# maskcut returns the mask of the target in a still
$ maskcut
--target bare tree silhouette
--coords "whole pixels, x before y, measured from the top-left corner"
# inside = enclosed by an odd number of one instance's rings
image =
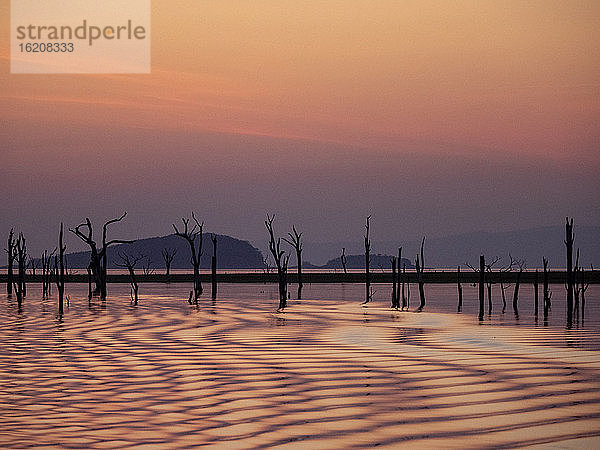
[[[567,326],[571,328],[573,315],[574,285],[573,266],[573,245],[574,241],[573,224],[573,219],[569,220],[568,216],[566,219],[565,234],[566,236],[564,242],[566,246],[567,271],[566,278],[567,302]]]
[[[457,266],[457,279],[458,299],[458,309],[457,307],[458,312],[461,312],[462,310],[463,296],[463,292],[461,282],[461,275],[460,266],[461,265]]]
[[[92,274],[91,264],[88,264],[87,269],[86,267],[88,278],[88,300],[90,303],[93,295],[92,284],[93,277]]]
[[[298,286],[297,295],[298,299],[301,299],[303,285],[302,272],[302,255],[303,245],[301,239],[303,233],[298,233],[294,225],[292,228],[292,232],[288,232],[289,239],[284,237],[283,240],[291,246],[293,247],[296,253],[297,264]]]
[[[520,283],[521,275],[526,266],[525,260],[512,259],[514,258],[509,254],[511,262],[511,266],[517,266],[518,270],[515,282],[515,285],[513,293],[513,309],[517,317],[518,315],[518,300]]]
[[[504,274],[512,271],[515,264],[515,262],[511,257],[509,264],[501,267],[498,272],[499,279],[503,304],[502,313],[504,314],[506,310],[507,305],[506,298],[506,291],[512,284],[505,284],[504,279]]]
[[[136,264],[140,261],[146,257],[143,255],[133,256],[126,253],[119,252],[118,256],[121,262],[115,262],[116,266],[127,269],[129,274],[130,280],[130,295],[131,301],[134,305],[138,305],[138,292],[139,288],[135,274],[135,270]]]
[[[35,277],[36,273],[36,269],[40,267],[40,262],[31,256],[29,256],[27,266],[30,270],[31,275],[34,277]]]
[[[55,253],[57,249],[55,248],[50,254],[47,249],[43,251],[41,257],[42,281],[42,296],[45,298],[51,294],[51,284],[52,264]]]
[[[7,243],[7,247],[5,250],[7,254],[7,291],[8,297],[11,297],[13,292],[13,285],[14,281],[13,266],[17,255],[16,248],[16,243],[14,237],[14,230],[15,229],[11,228],[8,239]]]
[[[173,248],[163,248],[161,252],[162,257],[165,264],[166,271],[165,276],[166,274],[166,281],[170,283],[170,270],[172,262],[177,252],[177,249]]]
[[[551,301],[552,293],[549,289],[548,276],[548,260],[543,256],[543,292],[544,302],[543,300],[544,306],[544,320],[547,324],[548,314],[549,310],[551,306]]]
[[[477,269],[471,265],[467,263],[465,265],[472,269],[474,272],[479,273],[478,293],[479,305],[479,312],[478,316],[480,321],[483,320],[484,316],[485,289],[485,270],[486,266],[485,261],[485,256],[480,254],[480,260],[479,269]],[[504,299],[504,292],[503,297]]]
[[[173,226],[176,235],[185,239],[189,244],[191,255],[191,261],[193,268],[193,278],[194,284],[193,293],[193,297],[196,304],[198,303],[198,297],[202,294],[203,290],[200,278],[199,265],[200,267],[200,258],[202,254],[203,234],[203,230],[204,222],[199,222],[196,218],[194,212],[192,211],[191,215],[194,222],[193,226],[189,229],[190,219],[186,218],[181,219],[185,228],[180,232],[175,223]],[[198,243],[196,246],[196,240],[199,236]]]
[[[211,240],[213,247],[213,254],[211,260],[211,289],[212,299],[216,299],[217,291],[217,236],[211,233]]]
[[[402,259],[402,251],[403,247],[398,247],[397,268],[397,281],[396,304],[399,309],[400,307],[400,299],[402,296],[402,309],[404,309],[405,300],[404,293],[404,279],[402,275],[401,269]],[[400,289],[402,284],[402,290]]]
[[[95,293],[100,295],[101,299],[105,300],[107,293],[107,251],[109,246],[115,244],[132,243],[134,240],[122,240],[118,239],[107,241],[107,230],[109,225],[119,222],[125,218],[127,214],[125,211],[119,218],[112,219],[105,222],[102,228],[102,247],[99,249],[93,238],[93,229],[90,219],[87,217],[85,222],[80,224],[73,229],[68,230],[78,237],[90,247],[90,266],[96,286]]]
[[[263,258],[263,264],[264,264],[263,268],[263,272],[267,273],[267,274],[271,272],[272,268],[269,262],[269,257],[267,254],[267,256]]]
[[[488,277],[486,284],[487,285],[488,299],[488,315],[491,315],[492,311],[492,286],[491,277]],[[497,257],[494,257],[492,261],[487,264],[486,265],[486,272],[491,274],[493,269],[493,266],[500,261],[500,257],[496,256]]]
[[[538,277],[539,275],[537,267],[535,271],[534,284],[534,315],[537,321],[537,319],[539,306],[539,282]]]
[[[149,257],[145,257],[145,262],[142,266],[142,273],[145,275],[151,275],[155,273],[155,269],[152,266],[152,261]]]
[[[392,274],[392,296],[391,307],[395,309],[398,309],[397,300],[398,300],[397,293],[397,282],[396,269],[397,261],[395,256],[391,258]]]
[[[64,258],[66,247],[63,243],[63,223],[61,223],[59,237],[58,254],[54,254],[54,264],[55,282],[57,287],[58,295],[58,301],[59,315],[63,315],[63,306],[64,300],[63,300],[65,288],[65,269]]]
[[[370,262],[370,256],[371,244],[369,235],[370,231],[370,222],[371,214],[366,219],[364,239],[365,257],[365,299],[363,304],[370,302],[372,298],[371,285]]]
[[[416,257],[416,264],[415,264],[417,275],[417,279],[419,288],[420,304],[416,312],[421,312],[425,305],[425,301],[424,284],[423,275],[425,263],[424,262],[424,247],[425,237],[423,237],[420,249],[420,260],[418,254]]]
[[[581,305],[581,310],[582,324],[585,317],[585,294],[590,284],[585,282],[585,271],[582,266],[580,269],[580,279]],[[591,264],[591,269],[593,272],[593,267]]]
[[[27,251],[26,240],[22,232],[20,233],[15,243],[15,249],[17,266],[18,270],[16,283],[13,278],[13,286],[17,299],[18,307],[21,308],[23,299],[26,295],[26,273]]]
[[[347,274],[347,259],[345,253],[345,248],[342,248],[341,261],[344,273]]]
[[[278,311],[282,311],[287,305],[287,270],[289,259],[289,253],[287,256],[284,251],[280,249],[281,238],[274,239],[273,223],[275,215],[271,216],[267,214],[267,218],[265,221],[265,225],[269,234],[269,249],[277,267],[279,290],[279,304]]]

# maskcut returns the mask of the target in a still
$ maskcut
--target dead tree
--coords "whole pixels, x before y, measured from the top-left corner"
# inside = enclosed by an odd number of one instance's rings
[[[515,264],[515,261],[511,258],[510,263],[506,266],[501,267],[498,272],[500,286],[503,305],[502,312],[504,314],[506,310],[507,305],[506,300],[506,291],[512,284],[504,284],[504,274],[512,271]]]
[[[485,295],[486,278],[485,276],[487,267],[491,267],[491,265],[485,265],[485,256],[480,254],[480,259],[479,268],[475,268],[475,267],[467,263],[465,265],[475,272],[479,274],[478,290],[479,308],[479,320],[483,320],[484,313]],[[504,305],[505,307],[504,290],[502,290],[502,294]],[[491,315],[491,304],[489,307],[489,312]],[[502,277],[501,279],[501,287],[502,285]],[[493,264],[498,261],[494,261]]]
[[[211,287],[212,299],[216,299],[217,291],[217,236],[211,233],[211,240],[213,247],[213,254],[211,260]]]
[[[289,255],[285,255],[284,251],[280,249],[281,238],[274,239],[273,223],[275,215],[271,216],[267,214],[267,218],[265,221],[265,225],[269,234],[269,249],[276,265],[278,275],[279,295],[279,304],[278,311],[282,311],[287,305],[287,267],[289,259]]]
[[[366,219],[365,232],[364,237],[365,259],[365,280],[366,286],[365,297],[365,301],[362,303],[365,304],[371,301],[371,291],[370,284],[371,286],[370,271],[370,254],[371,244],[369,236],[370,228],[370,222],[371,214]]]
[[[200,277],[200,259],[202,255],[203,231],[204,222],[199,222],[192,211],[191,215],[194,222],[193,226],[189,228],[190,219],[186,218],[181,219],[183,223],[184,227],[181,232],[174,223],[173,226],[176,235],[185,239],[189,244],[191,255],[191,261],[193,268],[193,276],[194,288],[193,290],[195,303],[197,304],[199,296],[202,294],[203,290]],[[196,241],[199,235],[198,243],[196,246]]]
[[[538,314],[539,292],[538,271],[537,267],[535,271],[534,284],[534,314],[537,319]]]
[[[566,236],[564,242],[566,246],[567,271],[566,278],[567,302],[567,326],[569,327],[572,325],[573,313],[574,285],[573,264],[573,245],[574,241],[573,224],[573,219],[569,220],[568,216],[566,219],[565,234]]]
[[[462,312],[463,294],[461,282],[461,279],[460,264],[457,268],[457,279],[458,299],[458,312]]]
[[[264,264],[263,268],[263,272],[267,274],[269,274],[270,273],[272,268],[269,263],[269,259],[268,254],[267,256],[263,258],[263,264]]]
[[[136,264],[145,257],[142,255],[134,256],[124,253],[119,252],[118,256],[121,262],[115,262],[115,265],[122,268],[127,269],[129,274],[130,280],[130,295],[131,301],[134,305],[138,305],[138,292],[139,288],[135,274],[135,270]]]
[[[284,237],[283,240],[291,246],[293,247],[296,253],[297,265],[298,287],[297,295],[298,299],[301,299],[301,294],[303,286],[302,269],[302,255],[303,245],[301,239],[303,233],[298,233],[294,225],[292,228],[292,232],[288,232],[289,239]]]
[[[519,260],[513,259],[513,257],[509,254],[511,261],[511,266],[514,265],[518,266],[518,270],[515,282],[515,285],[513,293],[513,309],[516,315],[518,315],[518,299],[520,283],[521,275],[526,265],[524,260]]]
[[[407,280],[406,283],[407,290],[406,301],[406,310],[408,310],[410,306],[411,292],[411,285],[409,280]],[[406,265],[407,264],[403,264],[403,270],[405,276]],[[405,277],[403,278],[406,279]]]
[[[395,309],[396,309],[400,308],[397,302],[398,299],[397,294],[397,287],[396,266],[396,257],[392,257],[391,261],[392,271],[392,298],[391,307]]]
[[[410,292],[410,285],[406,280],[406,265],[407,264],[403,263],[402,274],[402,305],[401,309],[404,310],[409,308]],[[407,293],[405,296],[405,281],[407,285]]]
[[[544,318],[545,322],[548,317],[548,312],[551,306],[551,299],[552,293],[549,289],[548,276],[548,260],[543,256],[543,288]]]
[[[57,249],[55,248],[52,252],[48,253],[48,249],[43,251],[41,257],[42,283],[42,294],[43,298],[48,297],[51,293],[51,282],[52,264],[54,255]]]
[[[401,271],[402,251],[402,247],[398,247],[397,268],[397,278],[396,283],[397,287],[396,294],[396,308],[400,309],[401,301],[401,289],[402,276]]]
[[[152,260],[148,257],[147,257],[145,262],[142,267],[142,274],[146,276],[151,275],[155,273],[155,269],[152,266]]]
[[[64,258],[66,247],[63,243],[63,223],[61,223],[59,237],[58,254],[54,254],[54,264],[55,282],[57,287],[58,295],[58,303],[59,315],[63,315],[63,309],[65,285],[65,269]]]
[[[18,307],[21,308],[23,299],[26,295],[26,272],[27,254],[26,239],[21,232],[15,242],[16,257],[17,267],[18,269],[16,282],[13,278],[13,286],[17,299]]]
[[[573,268],[573,276],[574,284],[573,291],[574,303],[573,301],[574,312],[578,317],[579,313],[579,297],[580,293],[579,284],[579,249],[577,249],[575,261],[575,264]]]
[[[485,272],[485,259],[484,255],[480,256],[479,279],[479,321],[483,320],[484,316],[484,294]]]
[[[94,293],[99,294],[102,300],[106,300],[107,290],[107,251],[109,246],[115,244],[133,243],[133,240],[113,240],[107,241],[107,232],[108,226],[114,223],[119,222],[125,218],[127,214],[125,211],[119,218],[112,219],[104,223],[102,235],[102,247],[99,249],[93,238],[93,229],[90,219],[86,217],[86,222],[80,224],[73,229],[68,230],[78,237],[90,247],[90,266],[94,279],[96,287]]]
[[[88,279],[88,301],[90,304],[93,295],[92,284],[92,272],[91,267],[89,264],[86,269],[87,269]]]
[[[27,266],[30,270],[31,272],[31,274],[34,278],[36,275],[36,269],[40,267],[40,265],[39,261],[34,258],[30,256],[29,259]]]
[[[341,262],[343,269],[344,273],[347,274],[347,259],[345,253],[345,248],[342,248]]]
[[[14,237],[14,229],[11,228],[8,239],[7,243],[7,247],[5,250],[7,253],[7,293],[8,297],[12,297],[14,280],[13,267],[17,254],[16,247],[16,243]]]
[[[162,257],[165,264],[166,271],[165,276],[166,274],[166,282],[170,282],[170,270],[172,262],[177,252],[177,249],[173,248],[164,248],[161,252]]]
[[[581,305],[581,309],[582,325],[584,320],[585,312],[585,294],[590,284],[585,282],[585,271],[582,266],[580,270],[580,279]],[[591,266],[592,272],[593,270],[593,266]]]
[[[491,315],[492,311],[492,287],[491,276],[489,276],[488,278],[487,276],[486,284],[488,296],[488,315]],[[486,273],[491,274],[493,269],[493,267],[500,259],[500,257],[496,256],[490,263],[486,264]]]
[[[416,312],[421,312],[425,305],[425,301],[424,284],[423,275],[425,263],[424,262],[424,247],[425,237],[423,237],[420,250],[420,260],[418,254],[416,257],[416,263],[415,265],[417,273],[417,279],[419,288],[420,304]]]

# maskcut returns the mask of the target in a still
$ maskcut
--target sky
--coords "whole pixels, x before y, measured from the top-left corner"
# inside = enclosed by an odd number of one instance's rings
[[[294,223],[309,242],[361,240],[365,216],[372,214],[372,239],[404,241],[422,236],[442,236],[472,231],[504,231],[562,223],[567,215],[575,217],[575,224],[600,225],[600,1],[450,1],[342,0],[264,1],[152,0],[152,73],[124,75],[26,75],[9,73],[9,1],[2,0],[0,46],[0,190],[2,197],[0,236],[13,227],[24,232],[34,253],[54,246],[60,221],[71,227],[90,217],[96,225],[127,210],[128,219],[114,227],[114,237],[131,238],[169,234],[173,222],[195,210],[209,230],[245,239],[263,247],[267,237],[263,222],[266,213],[276,213],[275,232],[286,233]],[[73,236],[68,237],[69,250],[84,248]]]

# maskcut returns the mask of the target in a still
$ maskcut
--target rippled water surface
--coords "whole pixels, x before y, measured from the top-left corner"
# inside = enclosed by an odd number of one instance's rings
[[[503,314],[500,292],[494,287],[492,313],[479,324],[476,288],[466,285],[463,314],[456,314],[456,288],[449,285],[426,285],[428,304],[424,313],[392,311],[389,306],[390,285],[377,285],[373,304],[362,308],[363,285],[339,284],[305,286],[301,302],[292,298],[285,313],[276,313],[276,285],[221,285],[215,302],[206,294],[198,306],[187,305],[188,285],[141,284],[139,306],[130,305],[127,285],[109,285],[109,300],[87,302],[87,285],[66,285],[70,301],[62,318],[56,315],[56,298],[40,299],[41,286],[32,284],[21,311],[14,300],[0,294],[0,444],[4,447],[44,446],[81,448],[186,447],[206,444],[227,447],[298,446],[308,448],[327,448],[348,446],[513,447],[535,444],[568,447],[600,447],[600,287],[591,285],[586,294],[586,312],[569,330],[565,328],[564,286],[555,285],[551,312],[547,319],[533,314],[533,293],[531,285],[521,286],[518,315],[512,310],[512,288],[507,290],[508,307]],[[418,302],[413,288],[411,306]]]

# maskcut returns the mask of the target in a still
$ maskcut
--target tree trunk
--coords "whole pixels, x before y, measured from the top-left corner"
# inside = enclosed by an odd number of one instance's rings
[[[298,299],[301,299],[303,286],[302,264],[302,257],[301,252],[302,251],[297,248],[296,247],[297,266],[298,286],[297,295]]]
[[[534,314],[537,318],[538,314],[539,292],[538,277],[538,271],[537,268],[535,272],[534,285]]]
[[[457,269],[457,279],[458,299],[458,312],[462,312],[463,294],[461,282],[461,275],[460,266],[458,266]]]
[[[523,269],[521,267],[517,273],[517,274],[514,291],[513,296],[513,309],[516,315],[518,315],[518,297],[519,293],[520,281],[521,274]]]
[[[574,240],[573,229],[573,219],[569,220],[567,217],[565,230],[566,234],[565,243],[566,247],[567,281],[567,326],[572,327],[573,311],[574,283],[573,276],[573,244]]]
[[[584,272],[585,272],[583,268],[582,267],[580,271],[581,289],[581,308],[582,326],[583,324],[585,313],[585,292],[587,288],[585,284],[585,277]]]
[[[88,302],[91,302],[92,297],[93,293],[92,288],[92,274],[90,266],[87,267],[88,281]]]
[[[484,316],[484,295],[485,289],[484,285],[485,281],[485,258],[482,254],[480,257],[479,281],[479,321],[483,320]]]
[[[368,216],[366,220],[364,240],[365,256],[365,299],[364,303],[368,303],[371,299],[371,292],[370,263],[370,247],[371,245],[369,236],[370,226],[370,216]]]
[[[488,282],[487,284],[488,298],[488,315],[491,315],[492,311],[492,286],[491,282]]]
[[[425,237],[423,237],[420,250],[420,261],[418,255],[416,259],[416,263],[417,276],[419,288],[420,304],[417,310],[418,312],[422,311],[425,305],[424,281],[423,276],[424,268],[425,264],[424,259],[424,247]]]
[[[65,276],[64,257],[64,253],[66,248],[63,244],[63,224],[61,223],[60,231],[59,236],[59,241],[58,254],[55,259],[56,282],[58,294],[58,301],[59,315],[62,315],[64,307],[63,306],[64,301],[63,301],[65,286]]]
[[[392,308],[396,308],[398,307],[396,302],[397,300],[397,295],[396,274],[396,258],[394,257],[393,256],[391,261],[392,267],[392,300],[391,304]]]
[[[402,251],[402,247],[399,247],[398,251],[397,268],[397,279],[396,286],[397,284],[396,299],[396,307],[400,309],[400,299],[401,291],[400,293],[401,277],[402,279],[401,272]]]
[[[216,300],[217,292],[217,240],[215,235],[211,238],[213,246],[213,255],[211,261],[211,288],[212,298]]]
[[[419,307],[417,311],[421,312],[425,305],[425,301],[424,286],[422,272],[422,268],[420,264],[419,256],[417,256],[416,261],[416,265],[418,285],[420,299],[420,303]]]
[[[548,262],[546,258],[543,258],[543,299],[544,315],[544,319],[545,323],[547,322],[549,307],[550,309],[550,298],[548,278]]]
[[[500,283],[502,300],[503,304],[502,312],[504,315],[506,308],[506,300],[505,289],[502,275],[502,271],[500,271],[499,274]]]

